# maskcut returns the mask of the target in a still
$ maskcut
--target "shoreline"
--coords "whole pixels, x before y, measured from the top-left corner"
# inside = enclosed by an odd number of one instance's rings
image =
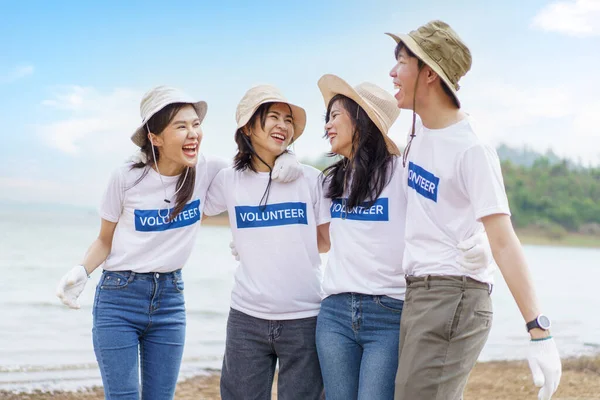
[[[570,247],[595,248],[600,248],[600,236],[579,234],[570,232],[565,234],[559,238],[552,238],[539,231],[528,229],[516,229],[517,236],[523,245],[534,245],[547,246]],[[217,216],[203,218],[202,224],[208,226],[229,226],[229,218],[225,213]]]
[[[465,392],[464,400],[475,400],[479,399],[494,400],[527,400],[537,398],[537,389],[533,384],[526,360],[517,361],[500,361],[478,362],[471,374]],[[563,359],[563,373],[560,386],[553,399],[560,400],[600,400],[600,355]],[[181,400],[204,399],[208,400],[219,399],[219,371],[208,371],[208,375],[197,376],[178,382],[175,398]],[[76,392],[63,392],[59,391],[51,392],[15,393],[0,391],[0,398],[7,400],[47,400],[59,398],[65,400],[100,400],[104,398],[102,388],[96,387]],[[276,383],[273,390],[273,398],[276,398]]]

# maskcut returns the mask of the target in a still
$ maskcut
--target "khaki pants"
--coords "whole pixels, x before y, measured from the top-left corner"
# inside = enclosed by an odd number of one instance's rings
[[[395,390],[395,400],[460,400],[469,375],[487,339],[491,327],[492,319],[491,286],[464,276],[438,276],[412,277],[408,276],[407,281],[407,290],[401,322],[400,336],[399,362]]]

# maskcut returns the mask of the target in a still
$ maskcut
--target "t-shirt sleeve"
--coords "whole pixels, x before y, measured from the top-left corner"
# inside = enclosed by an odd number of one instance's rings
[[[208,182],[210,183],[217,175],[220,171],[228,167],[229,163],[225,159],[217,157],[211,157],[207,159],[207,166]]]
[[[476,219],[479,220],[484,217],[495,214],[505,214],[510,215],[510,210],[503,180],[499,158],[495,150],[491,145],[479,144],[466,150],[461,158],[459,166],[460,177],[462,176],[462,183],[474,209]]]
[[[114,223],[118,222],[123,210],[123,206],[125,189],[125,180],[123,174],[123,169],[119,168],[111,175],[100,204],[100,216],[101,218]]]
[[[203,211],[207,216],[212,216],[217,215],[227,210],[227,207],[225,193],[225,170],[221,169],[214,178],[210,184],[207,192],[205,204]]]
[[[313,185],[312,194],[314,211],[316,224],[317,226],[331,222],[331,212],[330,214],[331,199],[325,198],[325,189],[323,185],[325,178],[322,173],[319,173],[314,181]]]

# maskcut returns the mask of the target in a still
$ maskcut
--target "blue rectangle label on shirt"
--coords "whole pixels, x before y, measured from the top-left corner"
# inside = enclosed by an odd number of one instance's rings
[[[330,210],[331,218],[338,218],[363,221],[389,221],[388,198],[379,198],[373,204],[366,202],[361,204],[350,209],[347,209],[346,205],[347,199],[341,199],[333,199]]]
[[[306,203],[300,202],[288,202],[284,203],[270,204],[264,206],[236,206],[235,209],[237,225],[237,229],[248,228],[253,228],[300,224],[308,225],[306,210]]]
[[[439,186],[439,177],[437,177],[432,173],[412,162],[409,162],[408,179],[408,186],[412,188],[421,195],[437,203],[438,188]]]
[[[170,215],[174,209],[134,210],[135,226],[136,231],[143,232],[149,232],[164,231],[192,225],[200,220],[200,200],[198,199],[187,204],[179,214],[171,221],[168,220]]]

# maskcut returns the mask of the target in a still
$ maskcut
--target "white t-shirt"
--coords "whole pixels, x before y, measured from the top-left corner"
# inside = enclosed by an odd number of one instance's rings
[[[404,245],[404,233],[406,217],[406,199],[402,184],[402,161],[396,157],[389,182],[375,203],[370,207],[366,204],[346,211],[344,201],[340,199],[330,200],[331,223],[330,228],[331,247],[322,285],[324,296],[350,292],[372,295],[385,295],[403,300],[406,286],[402,264]]]
[[[235,274],[231,300],[232,308],[257,318],[286,320],[317,316],[320,306],[320,281],[321,277],[320,260],[317,244],[317,226],[329,222],[328,210],[321,211],[320,172],[314,168],[304,165],[304,176],[291,183],[272,182],[266,209],[259,206],[269,180],[269,173],[256,173],[250,170],[240,171],[230,168],[222,170],[215,178],[210,186],[204,211],[208,216],[228,211],[234,243],[240,256],[240,262]]]
[[[111,177],[100,206],[100,217],[108,221],[117,223],[112,242],[112,249],[102,268],[111,271],[120,271],[129,270],[140,273],[149,272],[169,272],[182,268],[188,259],[191,253],[201,218],[208,186],[218,171],[227,166],[223,160],[206,158],[200,153],[196,170],[195,187],[192,197],[181,213],[173,221],[168,222],[168,211],[163,200],[165,196],[159,175],[154,169],[148,167],[148,173],[139,183],[135,183],[145,171],[144,167],[131,169],[131,163],[126,164],[117,169]],[[175,206],[176,200],[173,196],[179,176],[162,176],[171,209]]]
[[[460,250],[456,248],[457,244],[484,229],[480,218],[495,214],[510,214],[498,157],[494,147],[482,141],[475,135],[472,118],[468,117],[444,129],[426,129],[418,119],[404,174],[404,186],[407,191],[407,203],[406,246],[404,260],[404,267],[407,274],[416,276],[435,275],[466,275],[481,282],[492,283],[493,264],[476,275],[458,265],[456,258]]]

